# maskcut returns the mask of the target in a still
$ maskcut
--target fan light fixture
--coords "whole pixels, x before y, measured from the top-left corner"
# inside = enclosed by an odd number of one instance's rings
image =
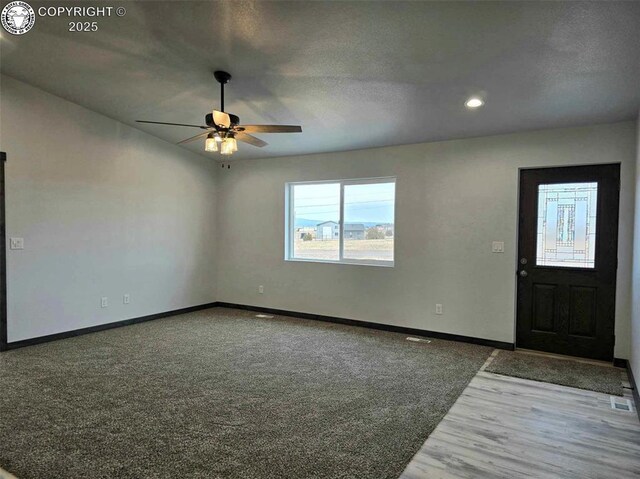
[[[218,142],[215,133],[211,132],[213,133],[209,133],[205,141],[205,151],[210,152],[217,152],[218,150]]]
[[[237,143],[234,137],[227,137],[222,139],[220,150],[220,154],[225,155],[232,155],[237,149]]]

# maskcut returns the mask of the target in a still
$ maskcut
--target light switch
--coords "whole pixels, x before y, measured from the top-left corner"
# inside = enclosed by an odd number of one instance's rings
[[[20,250],[24,249],[24,238],[13,237],[11,238],[10,239],[10,249],[15,250]]]
[[[492,246],[492,252],[495,253],[504,253],[504,242],[500,241],[493,241]]]

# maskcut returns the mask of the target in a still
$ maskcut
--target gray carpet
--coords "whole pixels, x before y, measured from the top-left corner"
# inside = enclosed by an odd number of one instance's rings
[[[524,353],[507,351],[500,351],[485,370],[489,372],[510,376],[562,385],[620,396],[623,395],[621,372],[618,368],[563,359],[559,359]]]
[[[406,342],[404,335],[294,318],[257,319],[249,312],[217,308],[12,351],[0,354],[0,466],[24,479],[69,478],[243,478],[396,478],[490,354],[490,348],[435,339],[431,344]]]

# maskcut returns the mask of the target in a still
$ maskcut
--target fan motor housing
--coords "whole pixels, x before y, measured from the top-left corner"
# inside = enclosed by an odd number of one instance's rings
[[[205,124],[210,127],[214,128],[218,128],[217,127],[213,120],[213,113],[209,113],[205,115]],[[238,116],[232,114],[228,114],[230,118],[231,124],[232,125],[234,126],[239,124],[240,120]]]

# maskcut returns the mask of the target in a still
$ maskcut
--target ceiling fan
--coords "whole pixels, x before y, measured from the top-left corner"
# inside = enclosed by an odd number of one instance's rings
[[[239,116],[224,112],[224,87],[231,79],[231,75],[224,71],[215,71],[214,76],[221,86],[221,101],[220,110],[215,110],[205,115],[205,122],[206,126],[177,123],[172,123],[140,120],[136,122],[142,123],[189,127],[202,129],[206,131],[177,143],[180,145],[206,137],[205,144],[205,151],[218,152],[222,155],[232,155],[237,149],[237,140],[258,147],[264,147],[268,143],[250,134],[253,133],[297,133],[302,132],[302,127],[295,125],[240,125]]]

